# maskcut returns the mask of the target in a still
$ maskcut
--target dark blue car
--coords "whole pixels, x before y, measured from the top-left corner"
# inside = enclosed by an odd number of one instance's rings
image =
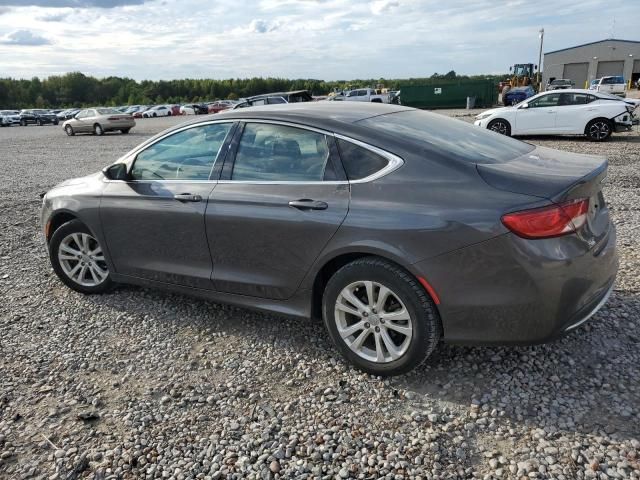
[[[535,90],[530,86],[523,87],[515,87],[509,90],[505,95],[503,99],[503,102],[505,106],[517,104],[526,99],[536,94]]]

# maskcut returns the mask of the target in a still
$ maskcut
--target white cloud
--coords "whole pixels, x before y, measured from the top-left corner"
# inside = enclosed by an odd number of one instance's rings
[[[370,6],[371,12],[375,15],[380,15],[384,13],[388,12],[394,8],[399,7],[400,3],[396,0],[377,0],[372,2]]]
[[[0,43],[7,45],[36,46],[45,45],[52,43],[48,39],[44,37],[34,33],[28,30],[17,30],[7,34],[2,40],[1,38]]]

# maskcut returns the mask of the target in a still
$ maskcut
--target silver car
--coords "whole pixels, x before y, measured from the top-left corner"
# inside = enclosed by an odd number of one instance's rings
[[[106,132],[111,131],[120,131],[124,134],[129,133],[130,129],[135,126],[135,120],[131,115],[120,112],[112,108],[93,108],[81,110],[73,118],[64,122],[63,127],[67,135],[72,136],[78,133],[92,133],[98,135],[102,135]]]

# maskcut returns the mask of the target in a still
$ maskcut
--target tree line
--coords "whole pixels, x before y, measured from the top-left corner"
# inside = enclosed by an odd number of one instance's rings
[[[37,77],[26,79],[0,78],[0,109],[85,107],[98,105],[113,106],[121,105],[199,102],[220,99],[236,99],[271,92],[306,89],[317,95],[325,95],[336,90],[366,87],[373,87],[380,85],[393,90],[401,89],[404,85],[419,85],[480,79],[490,79],[498,81],[503,75],[458,76],[453,70],[445,74],[435,73],[429,77],[402,79],[365,79],[345,81],[326,81],[314,79],[255,78],[218,80],[214,79],[145,80],[141,81],[119,77],[96,78],[76,72],[41,79]]]

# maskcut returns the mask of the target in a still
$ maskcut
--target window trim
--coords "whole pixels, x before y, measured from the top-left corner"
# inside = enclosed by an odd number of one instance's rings
[[[238,120],[243,124],[239,130],[238,135],[242,134],[244,127],[247,123],[262,123],[286,126],[316,132],[335,139],[340,139],[349,142],[366,149],[381,156],[387,160],[387,165],[376,172],[364,178],[355,180],[339,180],[303,181],[281,180],[243,180],[221,179],[217,183],[271,185],[344,185],[366,183],[379,179],[391,173],[404,165],[404,160],[400,157],[387,151],[353,138],[344,135],[297,123],[275,120],[242,118]],[[233,153],[230,159],[226,159],[224,169],[229,168],[231,172],[236,158],[237,148]],[[330,150],[330,160],[332,160],[334,155],[329,144]],[[342,159],[338,157],[339,164],[343,170]],[[227,160],[231,162],[230,168],[226,164]]]
[[[236,128],[239,123],[237,119],[226,119],[222,120],[215,120],[185,125],[184,127],[169,131],[157,138],[153,138],[140,145],[112,164],[123,163],[127,165],[127,173],[129,176],[139,153],[151,147],[166,138],[173,135],[189,129],[213,124],[230,123],[231,127],[214,161],[210,174],[209,179],[205,180],[156,179],[143,179],[115,180],[103,179],[104,182],[133,183],[164,182],[162,183],[218,183],[218,178],[211,178],[216,174],[219,176],[221,169],[217,170],[218,165],[223,165],[230,147],[231,141],[235,134]],[[224,157],[221,156],[224,150]]]

